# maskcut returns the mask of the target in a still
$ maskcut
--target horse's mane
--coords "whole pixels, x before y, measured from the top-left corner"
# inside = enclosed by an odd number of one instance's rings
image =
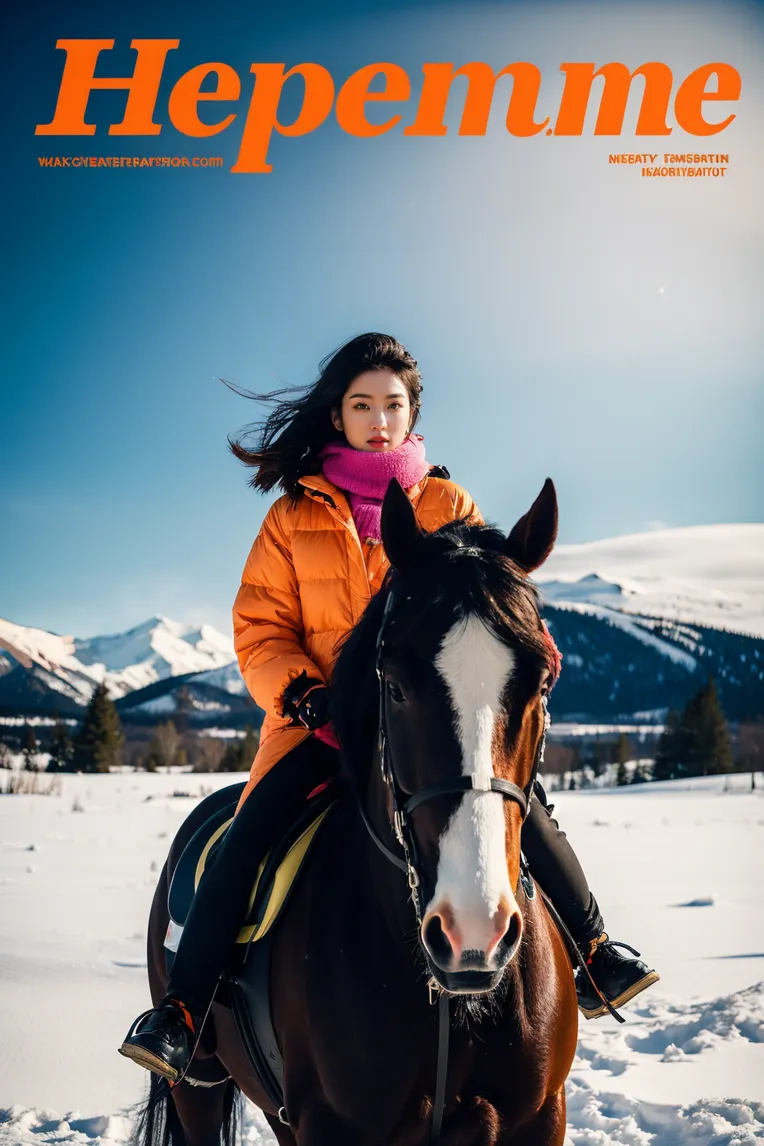
[[[390,624],[390,641],[403,643],[417,627],[435,623],[443,633],[463,616],[474,615],[482,619],[505,645],[525,651],[541,667],[548,662],[548,649],[540,623],[537,591],[526,575],[506,554],[506,536],[494,527],[457,521],[423,536],[421,558],[412,572],[389,571],[382,586],[344,642],[335,667],[332,684],[332,717],[344,750],[345,768],[358,779],[366,774],[372,759],[378,720],[379,687],[375,671],[376,643],[388,594],[393,590],[396,599]]]

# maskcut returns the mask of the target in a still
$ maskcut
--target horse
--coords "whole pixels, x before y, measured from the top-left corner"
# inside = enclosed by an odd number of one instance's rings
[[[546,694],[553,680],[548,637],[529,576],[550,554],[557,533],[557,499],[550,479],[508,535],[488,525],[453,522],[430,534],[421,531],[407,495],[392,481],[383,504],[382,538],[390,563],[389,574],[340,651],[332,682],[333,721],[343,750],[337,795],[273,938],[270,988],[273,1023],[284,1062],[284,1110],[278,1112],[250,1063],[228,1006],[214,1002],[193,1065],[195,1078],[220,1085],[168,1084],[152,1075],[150,1102],[133,1139],[140,1146],[232,1146],[237,1098],[242,1093],[261,1108],[279,1146],[507,1146],[561,1146],[565,1131],[565,1084],[577,1043],[577,1004],[570,958],[544,900],[522,876],[521,831],[544,742]],[[150,988],[154,1003],[164,994],[168,888],[180,853],[212,806],[232,799],[228,788],[192,812],[174,840],[153,900],[148,939]],[[444,1031],[443,1004],[451,1011]]]

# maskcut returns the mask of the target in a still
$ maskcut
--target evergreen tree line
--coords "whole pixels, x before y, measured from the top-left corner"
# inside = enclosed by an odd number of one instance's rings
[[[222,772],[249,771],[259,745],[259,733],[247,724],[243,737],[235,736],[225,739],[186,732],[181,734],[171,719],[156,727],[146,752],[138,749],[132,753],[130,763],[137,768],[152,772],[159,768],[191,766],[194,772]]]
[[[38,771],[38,753],[44,750],[49,753],[48,772],[106,773],[124,762],[126,739],[116,708],[108,695],[105,685],[99,684],[95,689],[81,721],[72,736],[66,722],[57,719],[45,750],[31,725],[27,724],[22,731],[21,748],[25,770]],[[151,772],[164,767],[190,767],[197,772],[230,771],[249,771],[259,744],[259,732],[247,724],[243,737],[235,736],[225,740],[188,731],[181,734],[171,719],[155,728],[147,745],[135,748],[128,763]],[[10,767],[11,752],[6,744],[0,742],[0,767]]]
[[[615,783],[619,785],[643,783],[650,779],[649,762],[636,759],[637,750],[625,732],[621,732],[617,738],[597,738],[580,748],[552,742],[547,745],[545,756],[544,775],[556,777],[556,782],[552,785],[558,790],[566,786],[571,790],[591,786],[592,780],[596,782],[608,767],[615,765]],[[626,767],[630,761],[635,761],[631,771]]]
[[[652,775],[654,780],[662,780],[702,776],[730,772],[735,768],[729,730],[720,705],[714,680],[710,676],[708,681],[690,700],[681,714],[674,710],[668,714],[663,732],[657,747]]]
[[[650,779],[646,763],[637,759],[630,773],[626,766],[628,762],[635,760],[637,749],[624,731],[616,738],[597,737],[580,746],[574,747],[552,741],[547,744],[545,753],[544,774],[557,777],[557,790],[566,785],[571,790],[587,786],[601,777],[607,768],[615,765],[616,784],[641,783]]]
[[[634,758],[634,750],[625,733],[621,733],[618,742],[617,751],[615,780],[616,786],[623,786],[627,784],[638,784],[646,782],[652,778],[648,766],[641,759],[636,759],[630,774],[626,766],[628,762]]]
[[[555,743],[548,744],[545,771],[565,777],[570,772],[570,787],[577,787],[577,774],[583,781],[585,769],[597,778],[608,764],[616,764],[616,784],[691,777],[730,772],[735,768],[728,726],[721,708],[713,678],[709,677],[705,685],[691,698],[682,712],[669,712],[650,773],[639,760],[630,772],[626,764],[635,758],[635,750],[624,732],[616,741],[598,741],[585,752]],[[189,766],[197,772],[249,771],[259,743],[259,732],[248,725],[244,737],[225,739],[178,731],[172,719],[155,727],[149,745],[135,748],[128,763],[151,772],[160,768]],[[50,755],[48,772],[106,772],[123,762],[125,739],[119,716],[104,684],[98,685],[73,738],[64,722],[56,721],[47,748]],[[742,725],[738,738],[739,766],[750,771],[762,769],[762,727],[755,725]],[[21,749],[26,770],[37,771],[36,754],[41,750],[33,726],[27,725],[22,732]],[[10,766],[10,753],[6,744],[0,744],[0,767]]]
[[[566,783],[571,789],[587,785],[601,776],[607,766],[615,765],[615,783],[620,786],[652,780],[660,780],[728,773],[736,769],[747,771],[760,770],[764,764],[764,724],[747,724],[740,725],[737,736],[737,764],[734,758],[729,729],[720,705],[714,679],[710,677],[689,701],[683,711],[671,711],[667,716],[663,732],[656,747],[654,762],[637,759],[638,750],[623,731],[617,739],[597,739],[579,747],[553,743],[547,745],[544,772],[560,777],[558,784]]]

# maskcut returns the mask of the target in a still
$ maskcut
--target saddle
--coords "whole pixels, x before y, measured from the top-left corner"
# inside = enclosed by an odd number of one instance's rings
[[[277,1110],[283,1110],[283,1064],[271,1017],[270,986],[270,942],[273,928],[285,909],[302,871],[311,847],[337,796],[331,785],[312,798],[281,841],[268,852],[261,863],[251,892],[247,912],[236,940],[236,947],[216,995],[216,1002],[230,1007],[252,1066]],[[207,866],[213,863],[234,816],[243,785],[236,785],[210,798],[211,812],[187,844],[175,869],[168,895],[169,924],[164,943],[167,971],[171,968],[197,887]],[[185,1079],[192,1085],[212,1085],[216,1083],[197,1081],[189,1074]],[[225,793],[230,793],[230,802],[225,802]]]

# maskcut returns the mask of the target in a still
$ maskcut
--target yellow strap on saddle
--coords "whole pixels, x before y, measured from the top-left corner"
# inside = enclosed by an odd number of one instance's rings
[[[310,846],[331,805],[328,805],[300,835],[291,846],[276,871],[271,890],[261,921],[257,924],[244,926],[239,932],[236,943],[254,942],[263,937],[277,920]],[[196,890],[202,877],[210,850],[234,820],[232,816],[212,834],[201,854],[195,871],[194,886]],[[269,851],[260,864],[250,896],[246,916],[248,917],[253,907],[262,875],[270,854]]]

